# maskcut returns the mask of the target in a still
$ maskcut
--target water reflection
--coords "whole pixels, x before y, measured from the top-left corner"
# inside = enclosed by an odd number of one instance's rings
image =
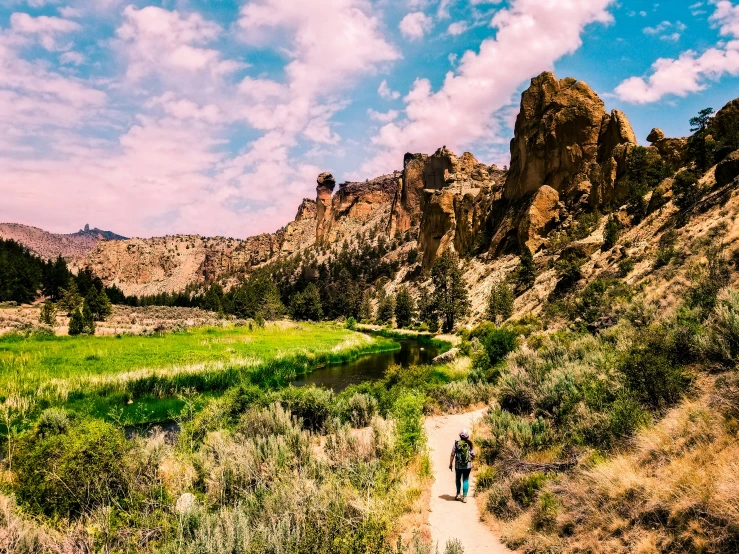
[[[441,352],[435,346],[421,343],[415,340],[405,339],[397,341],[402,345],[399,351],[365,355],[349,363],[328,366],[314,371],[293,382],[294,386],[304,386],[313,384],[317,386],[333,389],[337,393],[342,391],[352,384],[381,379],[388,367],[395,364],[405,367],[430,363]]]

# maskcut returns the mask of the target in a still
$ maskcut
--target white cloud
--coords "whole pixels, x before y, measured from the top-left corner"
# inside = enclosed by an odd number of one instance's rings
[[[396,100],[400,97],[400,93],[397,91],[391,90],[388,85],[386,80],[383,80],[380,85],[378,89],[378,93],[381,98],[388,100]]]
[[[644,34],[653,36],[657,36],[662,40],[676,41],[680,39],[683,32],[687,29],[686,25],[679,21],[675,23],[668,21],[663,21],[654,27],[645,27],[643,30]]]
[[[450,35],[457,36],[462,34],[467,31],[469,27],[467,23],[463,21],[458,21],[460,22],[455,22],[449,25],[447,31]]]
[[[735,6],[728,0],[714,0],[715,11],[709,20],[720,28],[720,35],[732,38],[728,43],[708,49],[700,55],[692,50],[684,51],[677,59],[659,58],[652,66],[652,73],[648,78],[632,77],[623,81],[615,90],[619,98],[628,102],[640,104],[655,102],[671,95],[682,97],[706,89],[708,80],[715,80],[726,74],[739,75],[739,6]]]
[[[63,53],[60,57],[60,63],[64,65],[74,65],[79,66],[85,63],[86,59],[84,55],[78,52],[74,51],[69,51]]]
[[[381,123],[388,123],[393,121],[397,119],[400,114],[400,112],[396,110],[390,110],[384,113],[382,112],[378,112],[370,108],[368,111],[370,118]]]
[[[406,15],[401,21],[399,25],[399,29],[404,37],[409,40],[420,40],[433,26],[433,19],[422,12],[414,12]]]
[[[500,109],[510,105],[512,97],[523,83],[532,76],[551,68],[557,59],[578,49],[582,43],[581,35],[585,27],[592,23],[611,23],[612,17],[607,10],[613,0],[512,0],[509,7],[496,12],[491,24],[497,31],[494,37],[483,41],[478,52],[466,51],[455,71],[448,72],[440,90],[433,92],[430,80],[418,78],[406,98],[405,118],[383,126],[372,141],[379,151],[361,167],[362,175],[375,174],[395,168],[404,151],[431,151],[443,144],[458,152],[479,139],[494,140],[498,124],[496,114]]]
[[[220,26],[205,19],[197,13],[186,15],[152,6],[138,9],[130,5],[123,12],[124,21],[116,31],[120,48],[128,60],[128,77],[137,80],[152,74],[166,74],[172,71],[187,73],[205,73],[215,76],[230,74],[244,65],[230,60],[223,60],[218,50],[204,47],[219,37],[222,31]]]
[[[71,48],[69,44],[62,45],[58,44],[59,36],[79,31],[81,27],[78,23],[62,18],[45,16],[33,17],[28,14],[20,12],[16,12],[11,15],[10,20],[10,28],[12,32],[18,35],[32,36],[37,38],[40,44],[49,51],[64,50]]]

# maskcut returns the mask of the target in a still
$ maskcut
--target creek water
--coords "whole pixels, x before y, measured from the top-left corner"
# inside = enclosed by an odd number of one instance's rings
[[[337,394],[351,385],[381,379],[390,366],[395,365],[406,367],[417,365],[429,364],[440,352],[439,348],[431,344],[424,343],[411,339],[399,339],[401,350],[364,355],[352,361],[341,364],[335,364],[316,369],[291,383],[299,387],[311,385],[333,389]]]
[[[394,351],[366,354],[346,363],[329,365],[315,370],[290,383],[298,387],[313,385],[320,387],[333,389],[335,393],[339,393],[351,385],[381,379],[390,366],[395,365],[406,367],[417,365],[430,364],[434,358],[441,353],[440,349],[432,344],[422,343],[413,339],[396,339],[402,348]],[[174,420],[155,424],[150,423],[125,426],[125,432],[128,437],[146,435],[156,428],[166,432],[169,437],[173,439],[179,432],[179,426]]]

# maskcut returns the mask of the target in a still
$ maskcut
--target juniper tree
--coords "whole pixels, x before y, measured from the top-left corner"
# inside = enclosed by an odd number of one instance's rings
[[[388,324],[392,322],[395,309],[395,298],[390,294],[382,294],[379,302],[377,316],[378,323],[383,324]]]
[[[488,300],[488,316],[492,322],[498,324],[512,316],[514,303],[514,296],[509,286],[503,281],[498,281],[493,284]]]
[[[399,291],[396,298],[395,315],[396,323],[397,327],[402,328],[410,326],[415,316],[416,310],[416,304],[408,289],[408,287],[404,285]]]
[[[52,301],[48,300],[41,307],[39,318],[39,322],[46,325],[52,326],[52,327],[56,325],[56,321],[57,309],[56,305]]]
[[[468,313],[470,305],[467,289],[462,273],[458,256],[450,251],[446,251],[438,257],[432,268],[431,276],[434,287],[434,301],[442,320],[444,332],[451,332],[454,328],[456,321]]]
[[[536,276],[536,267],[533,255],[528,247],[524,246],[519,257],[520,264],[517,273],[517,279],[518,289],[522,291],[528,290],[530,288],[535,284]]]

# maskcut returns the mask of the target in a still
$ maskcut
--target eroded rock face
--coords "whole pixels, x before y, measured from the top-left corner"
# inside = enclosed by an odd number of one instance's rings
[[[532,252],[536,252],[545,242],[544,238],[554,227],[559,220],[559,193],[548,185],[544,185],[533,196],[527,210],[525,210],[518,224],[518,238],[519,244],[524,245]]]
[[[419,248],[423,255],[422,262],[424,268],[429,269],[440,254],[447,250],[453,250],[462,255],[472,253],[480,244],[487,218],[494,200],[500,196],[507,172],[498,170],[496,166],[488,166],[477,161],[468,151],[458,158],[446,148],[442,148],[424,161],[428,164],[426,172],[429,187],[423,189],[420,210]],[[440,168],[444,169],[444,187],[438,190],[439,182]]]
[[[715,171],[716,183],[719,186],[723,186],[730,183],[739,176],[739,150],[731,153],[717,166]]]
[[[590,191],[595,187],[598,191],[598,202],[605,202],[613,196],[613,192],[606,189],[614,186],[615,178],[626,169],[621,167],[628,151],[621,146],[637,144],[634,133],[625,115],[617,110],[607,115],[603,102],[586,83],[570,78],[559,80],[551,73],[546,72],[533,79],[530,87],[522,94],[521,107],[515,126],[515,134],[511,144],[511,167],[503,194],[507,201],[517,202],[546,185],[558,192],[561,200],[568,205],[582,200],[584,195],[589,201]],[[608,165],[608,179],[602,179],[602,165]]]
[[[526,246],[534,252],[543,245],[546,237],[558,221],[562,210],[594,209],[618,202],[628,193],[621,181],[626,172],[626,162],[630,151],[636,144],[636,137],[626,115],[617,110],[607,113],[603,102],[586,83],[570,78],[559,80],[548,71],[533,79],[529,88],[523,93],[511,148],[511,167],[503,191],[503,200],[497,204],[491,215],[492,238],[490,246],[491,254],[496,255]]]
[[[454,169],[457,159],[455,155],[445,147],[438,149],[433,155],[407,153],[404,158],[403,170],[397,194],[393,202],[391,219],[389,227],[390,233],[393,234],[398,231],[403,233],[420,221],[420,213],[423,193],[423,189],[439,190],[445,186],[447,174]]]
[[[316,229],[316,243],[321,244],[323,243],[329,222],[333,190],[336,184],[334,177],[329,173],[323,173],[318,176],[317,182],[316,217],[317,222]]]
[[[307,198],[302,201],[295,218],[294,222],[299,222],[305,220],[312,220],[316,219],[317,215],[317,206],[315,201]]]

